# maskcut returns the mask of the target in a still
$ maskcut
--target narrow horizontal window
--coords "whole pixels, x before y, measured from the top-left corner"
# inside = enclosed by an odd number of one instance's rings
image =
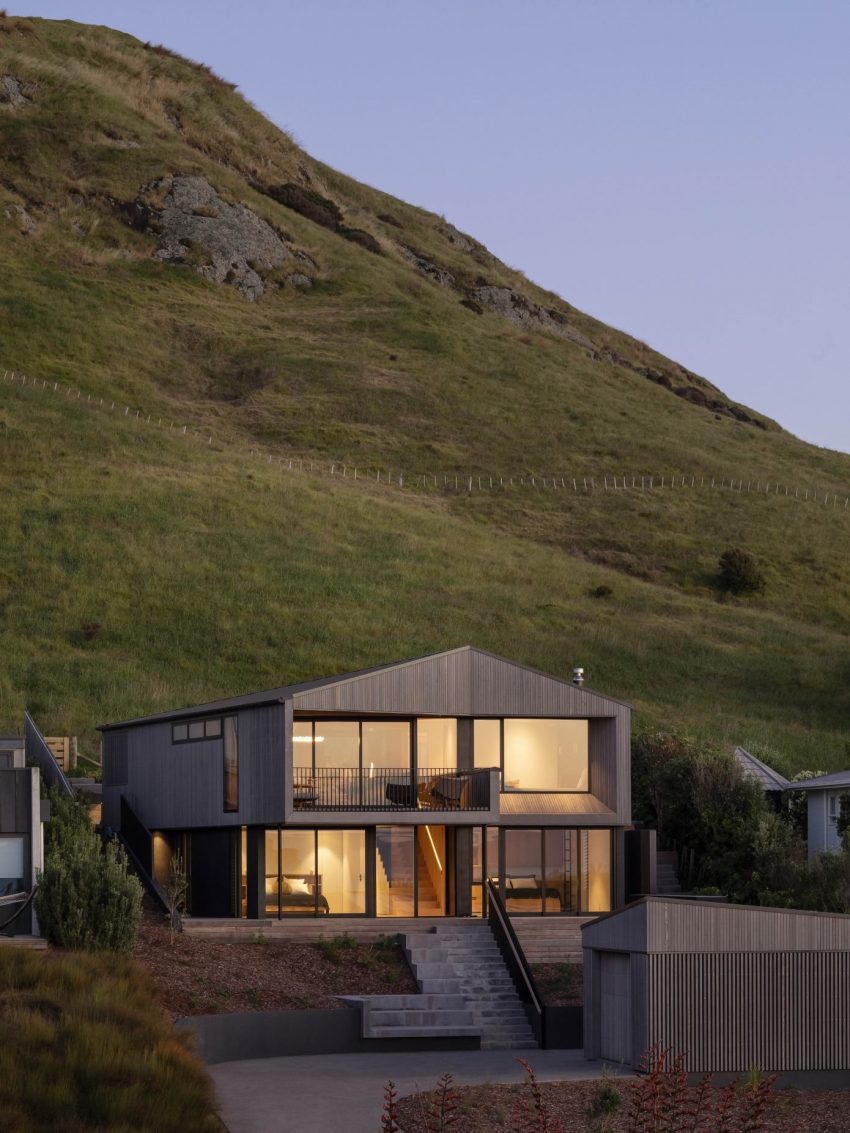
[[[222,721],[219,719],[205,721],[205,736],[208,738],[219,738],[222,734]]]
[[[184,724],[177,724],[172,726],[172,742],[185,742],[188,738],[188,725]]]
[[[189,723],[189,740],[202,739],[204,735],[204,721],[194,721]]]
[[[192,720],[172,725],[172,743],[183,743],[211,739],[223,739],[223,727],[222,718]]]

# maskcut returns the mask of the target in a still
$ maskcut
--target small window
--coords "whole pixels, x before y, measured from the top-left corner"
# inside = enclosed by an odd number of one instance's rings
[[[172,726],[172,742],[176,743],[186,741],[188,738],[188,726],[185,724],[176,724]]]
[[[204,721],[194,721],[189,723],[188,728],[188,736],[189,740],[193,740],[202,739],[204,736]]]
[[[214,719],[205,721],[205,736],[208,738],[220,738],[222,734],[222,723],[221,719]]]
[[[20,836],[0,837],[0,897],[14,894],[24,891],[24,838]]]

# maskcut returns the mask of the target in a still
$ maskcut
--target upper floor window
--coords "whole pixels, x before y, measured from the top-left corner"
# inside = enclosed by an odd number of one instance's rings
[[[586,720],[543,718],[505,718],[501,719],[475,719],[473,732],[474,762],[476,767],[501,767],[503,790],[558,791],[589,791],[588,724]]]
[[[222,729],[223,725],[222,718],[204,719],[172,724],[172,743],[179,743],[197,741],[205,739],[218,739],[222,737]]]
[[[239,769],[237,716],[226,716],[224,717],[199,719],[172,724],[172,744],[180,744],[213,740],[223,740],[223,808],[225,812],[236,812],[239,808]]]

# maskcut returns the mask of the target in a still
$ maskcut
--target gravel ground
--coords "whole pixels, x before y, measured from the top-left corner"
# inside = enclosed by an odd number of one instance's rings
[[[418,988],[398,945],[357,944],[336,948],[314,944],[266,943],[225,943],[178,934],[172,941],[168,928],[151,912],[144,916],[134,954],[153,977],[161,1003],[174,1017],[225,1012],[344,1007],[336,997],[342,995],[401,994],[417,992]]]

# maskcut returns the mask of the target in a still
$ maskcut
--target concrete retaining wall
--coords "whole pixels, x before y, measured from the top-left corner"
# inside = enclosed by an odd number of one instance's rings
[[[438,1039],[406,1039],[384,1040],[362,1038],[360,1012],[351,1008],[269,1012],[249,1012],[186,1017],[175,1022],[176,1029],[193,1034],[197,1052],[209,1064],[242,1060],[316,1054],[479,1049],[479,1036]]]

